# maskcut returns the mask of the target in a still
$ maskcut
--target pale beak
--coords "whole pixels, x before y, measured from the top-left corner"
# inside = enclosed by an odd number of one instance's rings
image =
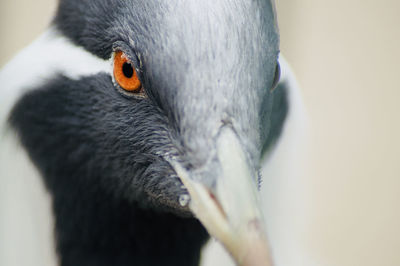
[[[178,163],[171,162],[181,180],[188,191],[191,199],[189,207],[196,217],[200,220],[211,236],[219,240],[225,247],[239,266],[268,266],[272,265],[266,236],[256,181],[255,174],[248,165],[245,154],[237,137],[233,130],[229,127],[223,127],[216,142],[217,154],[221,169],[222,175],[218,176],[215,187],[211,189],[200,182],[190,178],[190,173],[186,170]]]

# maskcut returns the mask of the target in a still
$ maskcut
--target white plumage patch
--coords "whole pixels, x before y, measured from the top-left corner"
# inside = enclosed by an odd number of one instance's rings
[[[6,125],[10,110],[22,95],[32,89],[38,88],[59,73],[73,79],[102,72],[110,72],[111,66],[109,62],[98,58],[73,44],[51,28],[20,53],[0,71],[0,221],[0,265],[15,266],[48,266],[58,264],[54,253],[53,222],[50,197],[47,192],[37,170],[32,164],[25,151],[19,144],[14,132]]]
[[[54,253],[53,221],[50,196],[46,191],[38,172],[29,159],[24,149],[19,145],[15,136],[9,132],[5,135],[1,136],[0,161],[0,261],[0,265],[15,266],[25,265],[26,266],[36,266],[40,265],[45,266],[56,265],[56,257]]]
[[[9,111],[18,99],[26,92],[31,89],[41,87],[39,85],[47,82],[58,74],[62,74],[72,79],[77,79],[80,77],[94,74],[102,72],[107,72],[111,73],[111,64],[108,60],[103,60],[86,51],[82,48],[77,46],[53,29],[49,29],[30,45],[22,51],[0,71],[0,127],[3,125]]]
[[[306,113],[303,104],[300,90],[295,77],[289,65],[282,55],[280,56],[281,76],[280,83],[287,83],[288,90],[289,112],[280,138],[275,147],[262,164],[262,171],[263,181],[260,193],[261,196],[268,237],[272,251],[272,257],[276,266],[285,265],[299,265],[298,260],[304,259],[304,255],[298,245],[299,233],[301,230],[301,213],[306,211],[299,195],[300,191],[304,190],[301,180],[298,179],[299,162],[299,158],[305,145],[304,141],[306,136],[307,124]],[[219,242],[213,239],[207,245],[203,253],[201,266],[221,265],[226,266],[234,266],[235,264]]]

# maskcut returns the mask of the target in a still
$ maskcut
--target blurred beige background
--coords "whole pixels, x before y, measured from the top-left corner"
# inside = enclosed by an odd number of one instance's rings
[[[310,120],[312,136],[301,173],[301,182],[307,189],[306,196],[309,207],[304,224],[297,237],[309,260],[292,264],[298,265],[383,266],[400,266],[400,106],[400,73],[400,0],[333,0],[329,1],[313,0],[276,0],[281,32],[281,50],[293,67],[300,83],[305,104]],[[54,0],[0,0],[0,67],[19,50],[31,42],[48,24],[56,4]]]

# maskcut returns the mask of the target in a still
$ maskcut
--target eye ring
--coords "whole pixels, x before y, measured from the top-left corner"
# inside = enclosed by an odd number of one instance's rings
[[[143,93],[142,85],[134,66],[130,61],[125,53],[119,50],[114,53],[113,66],[113,71],[114,79],[119,86],[126,92],[130,93],[137,94]]]

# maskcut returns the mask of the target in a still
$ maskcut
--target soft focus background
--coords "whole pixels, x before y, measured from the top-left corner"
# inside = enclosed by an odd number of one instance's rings
[[[288,223],[287,233],[293,234],[294,245],[304,256],[293,255],[293,259],[287,261],[287,266],[309,265],[372,266],[400,266],[400,73],[400,0],[332,0],[328,1],[314,0],[276,0],[281,33],[281,49],[297,74],[310,122],[311,137],[307,147],[308,153],[301,158],[302,168],[297,174],[302,185],[294,200],[300,200],[307,211],[290,212],[290,202],[282,205],[282,213],[289,219],[299,219],[300,223]],[[0,0],[0,66],[4,65],[9,59],[41,33],[48,24],[56,5],[56,0]]]

